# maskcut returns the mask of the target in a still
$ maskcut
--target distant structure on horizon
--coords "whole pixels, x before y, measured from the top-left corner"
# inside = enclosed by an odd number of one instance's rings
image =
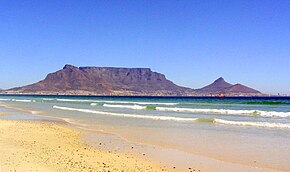
[[[256,90],[240,84],[233,85],[225,81],[222,77],[216,80],[211,84],[199,89],[194,89],[178,86],[171,81],[166,79],[165,75],[151,71],[151,68],[126,68],[104,67],[77,67],[70,65],[65,65],[62,69],[56,72],[48,74],[45,79],[34,84],[0,91],[3,94],[20,94],[43,95],[89,95],[112,96],[215,96],[219,97],[228,96],[260,96],[265,95]]]

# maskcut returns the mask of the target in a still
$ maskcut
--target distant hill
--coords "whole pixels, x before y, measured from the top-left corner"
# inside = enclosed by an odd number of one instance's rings
[[[193,91],[192,89],[179,86],[170,81],[162,74],[156,72],[152,72],[150,68],[124,68],[102,67],[77,67],[70,65],[65,65],[63,69],[47,75],[47,77],[43,80],[34,84],[22,87],[14,88],[7,91],[13,93],[45,94],[71,94],[114,95],[184,95]]]
[[[122,96],[215,96],[219,94],[223,94],[227,96],[258,96],[263,95],[258,91],[240,84],[233,85],[227,82],[222,78],[217,79],[211,84],[200,89],[195,89],[197,90],[176,85],[171,81],[167,79],[163,74],[151,71],[149,68],[125,68],[103,67],[77,67],[70,65],[65,65],[62,69],[56,72],[48,74],[45,79],[34,84],[2,91],[2,93],[11,94],[34,94],[57,95],[107,95]]]
[[[220,77],[211,84],[200,89],[197,89],[195,90],[196,94],[203,95],[213,95],[222,94],[230,96],[251,96],[262,95],[262,93],[256,90],[240,84],[237,84],[233,85],[227,82],[221,77]]]

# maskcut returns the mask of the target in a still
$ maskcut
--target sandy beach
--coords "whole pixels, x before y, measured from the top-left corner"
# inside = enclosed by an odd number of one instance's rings
[[[0,172],[13,171],[43,171],[47,172],[54,171],[88,171],[92,172],[99,171],[172,171],[185,171],[189,172],[198,171],[223,171],[227,169],[235,171],[272,171],[268,169],[261,169],[223,162],[218,161],[202,157],[190,155],[177,151],[160,148],[157,150],[156,146],[153,151],[151,147],[139,145],[134,145],[133,153],[124,152],[111,149],[115,146],[108,143],[128,146],[127,142],[124,144],[117,140],[111,141],[106,133],[106,139],[101,139],[101,134],[99,135],[100,139],[99,147],[104,147],[101,145],[107,145],[105,149],[100,149],[96,146],[92,146],[86,143],[83,139],[82,132],[64,124],[52,121],[34,121],[12,120],[0,119]],[[139,151],[147,152],[145,157],[137,156]],[[160,160],[163,160],[163,163],[156,163]]]
[[[1,112],[0,111],[0,116],[4,116],[8,114],[7,113]]]
[[[221,147],[212,147],[204,138],[219,136],[215,146],[220,142],[224,145],[228,145],[220,139],[222,136],[218,135],[214,135],[210,132],[196,129],[190,131],[195,131],[198,135],[192,140],[188,137],[180,143],[188,143],[190,147],[200,150],[202,154],[181,149],[183,146],[174,146],[174,139],[189,133],[184,130],[178,133],[173,132],[178,128],[170,129],[166,128],[162,130],[157,128],[143,127],[134,127],[137,121],[128,126],[119,126],[120,120],[113,124],[108,125],[104,119],[100,118],[95,119],[92,117],[103,117],[70,112],[55,111],[51,110],[50,104],[47,108],[39,105],[32,107],[23,107],[23,104],[15,105],[2,103],[0,107],[0,172],[13,171],[120,171],[172,171],[176,172],[211,171],[217,172],[230,171],[242,172],[247,171],[255,171],[259,172],[270,171],[288,171],[287,161],[288,156],[283,156],[287,159],[277,159],[276,164],[272,161],[261,163],[262,158],[252,156],[248,157],[250,164],[244,161],[235,161],[242,155],[243,151],[236,152],[237,157],[231,159],[229,152],[227,152],[214,158],[210,156],[204,156],[203,154],[213,152],[218,149],[220,151],[225,150]],[[90,117],[89,121],[98,122],[96,126],[85,120],[78,122],[76,114],[83,118]],[[242,140],[249,138],[244,136]],[[257,146],[252,150],[258,150]],[[110,122],[115,119],[109,118]],[[256,156],[263,156],[257,153]],[[168,142],[168,137],[172,142]],[[37,108],[42,107],[41,111]],[[41,105],[47,105],[41,102]],[[156,121],[157,124],[163,124]],[[275,151],[279,150],[278,146]],[[150,121],[152,125],[154,121]]]
[[[97,149],[86,144],[81,141],[79,132],[61,124],[56,124],[52,122],[26,121],[6,120],[0,120],[0,172],[11,171],[167,171],[165,168],[146,160],[119,153]]]

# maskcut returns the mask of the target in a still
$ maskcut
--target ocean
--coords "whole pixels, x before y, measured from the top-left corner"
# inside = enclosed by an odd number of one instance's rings
[[[197,155],[222,161],[277,170],[290,171],[290,98],[282,97],[244,97],[224,98],[202,97],[172,97],[168,98],[164,97],[103,97],[81,96],[14,96],[1,95],[0,102],[1,111],[5,111],[10,112],[10,115],[0,117],[5,118],[26,120],[43,119],[52,119],[63,120],[80,129],[100,131],[113,134],[118,136],[129,142],[138,144],[151,145],[185,152],[189,154]]]

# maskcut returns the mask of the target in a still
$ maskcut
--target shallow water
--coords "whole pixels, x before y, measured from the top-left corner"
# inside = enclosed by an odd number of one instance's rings
[[[60,96],[0,96],[0,105],[12,106],[34,115],[39,115],[63,119],[74,125],[89,129],[102,130],[113,133],[135,143],[142,143],[175,149],[190,153],[213,158],[220,160],[260,167],[289,171],[290,167],[290,99],[286,98],[226,98],[222,99],[216,98],[144,98],[122,97],[82,97]]]

